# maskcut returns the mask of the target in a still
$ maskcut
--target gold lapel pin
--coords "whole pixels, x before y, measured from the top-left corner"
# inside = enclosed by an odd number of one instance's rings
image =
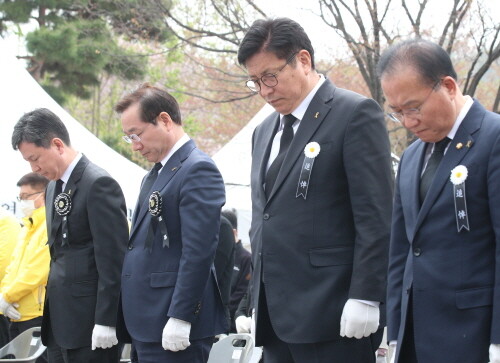
[[[170,170],[173,171],[174,171],[178,168],[176,167],[174,167]]]
[[[460,142],[456,144],[456,149],[460,150],[463,146],[464,145]]]
[[[316,120],[319,116],[319,112],[316,112],[314,118],[316,118]]]
[[[466,145],[467,148],[470,148],[472,145],[472,140],[469,140]]]

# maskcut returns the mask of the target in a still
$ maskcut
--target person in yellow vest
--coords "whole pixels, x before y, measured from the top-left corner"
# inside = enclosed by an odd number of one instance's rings
[[[12,255],[12,259],[0,284],[0,307],[7,305],[13,306],[18,308],[6,310],[4,314],[11,319],[10,330],[11,340],[24,331],[32,327],[41,325],[45,295],[45,287],[48,279],[50,256],[47,244],[47,234],[44,195],[49,180],[43,176],[35,173],[30,173],[23,176],[16,185],[20,187],[19,199],[21,204],[21,209],[24,215],[23,224],[17,244]],[[46,358],[42,357],[37,362],[46,362]]]
[[[11,260],[12,252],[14,250],[21,227],[20,224],[13,214],[0,206],[0,282],[3,278],[7,267]],[[9,342],[9,321],[7,317],[0,315],[0,348]]]

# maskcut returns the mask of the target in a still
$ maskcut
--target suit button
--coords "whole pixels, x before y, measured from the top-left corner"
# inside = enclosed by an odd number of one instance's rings
[[[268,220],[270,218],[269,214],[265,213],[263,216],[264,221],[265,220]]]
[[[131,243],[128,247],[128,250],[132,250],[134,247]]]
[[[413,251],[414,256],[419,257],[421,254],[421,249],[419,248],[415,248]]]

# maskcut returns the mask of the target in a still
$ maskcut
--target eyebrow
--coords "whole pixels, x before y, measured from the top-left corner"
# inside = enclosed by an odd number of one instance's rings
[[[396,107],[390,104],[387,106],[393,110],[397,110],[398,109],[400,110],[407,107],[412,104],[418,103],[418,100],[410,99],[401,105],[401,107]],[[412,108],[411,106],[410,108]]]
[[[129,134],[137,132],[137,128],[135,126],[131,128],[128,131],[122,130],[124,134]]]

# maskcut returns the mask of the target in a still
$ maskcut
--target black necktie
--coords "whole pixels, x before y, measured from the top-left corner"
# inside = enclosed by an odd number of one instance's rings
[[[160,162],[155,164],[146,177],[140,191],[139,200],[138,199],[139,204],[137,205],[141,206],[143,204],[144,200],[147,196],[157,178],[158,174],[158,171],[161,169],[162,165]]]
[[[54,197],[53,206],[55,209],[55,200],[60,193],[62,193],[62,188],[64,181],[60,179],[59,178],[56,182],[55,188],[54,191]],[[54,218],[57,213],[54,208],[54,212],[53,216]]]
[[[266,174],[265,181],[265,187],[266,197],[268,198],[271,192],[284,159],[294,136],[294,132],[292,126],[296,119],[292,114],[288,114],[283,117],[283,122],[284,126],[280,142],[280,147],[279,152],[275,159],[270,166]]]
[[[60,179],[59,178],[56,182],[54,197],[54,198],[62,192],[62,187],[64,183],[64,181]]]
[[[423,203],[428,190],[434,178],[435,173],[443,157],[446,148],[450,140],[447,136],[445,138],[438,142],[434,144],[434,149],[427,163],[427,165],[421,178],[420,187],[420,202]]]

